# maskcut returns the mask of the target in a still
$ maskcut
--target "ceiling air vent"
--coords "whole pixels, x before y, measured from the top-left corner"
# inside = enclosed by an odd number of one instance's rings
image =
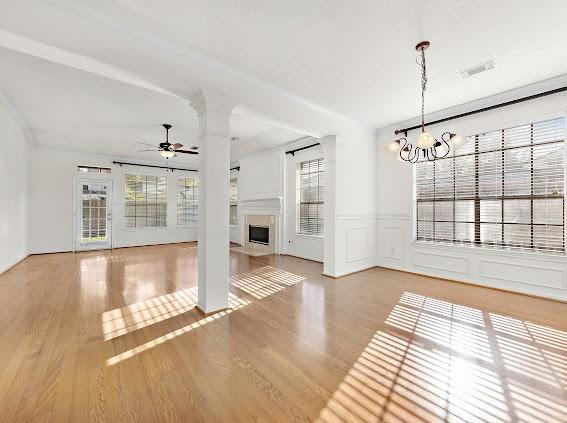
[[[494,59],[488,61],[460,71],[457,73],[464,79],[465,79],[483,72],[491,70],[496,67],[496,63]]]

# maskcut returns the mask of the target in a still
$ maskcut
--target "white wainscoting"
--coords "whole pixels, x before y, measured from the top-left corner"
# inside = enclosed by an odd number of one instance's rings
[[[370,215],[337,215],[336,220],[336,245],[338,246],[336,260],[336,272],[334,276],[339,277],[351,273],[374,267],[376,260],[376,216]]]
[[[418,242],[413,242],[413,223],[409,215],[378,215],[377,220],[377,240],[376,265],[401,270],[465,282],[560,300],[567,301],[567,256],[561,256],[509,251],[478,247],[459,246]]]
[[[469,274],[469,263],[468,259],[449,254],[414,251],[413,258],[413,263],[415,267],[424,268],[443,271],[446,272],[462,274]]]

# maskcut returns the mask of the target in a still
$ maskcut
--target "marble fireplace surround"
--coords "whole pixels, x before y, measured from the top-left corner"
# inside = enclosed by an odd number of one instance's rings
[[[282,198],[279,197],[275,198],[239,201],[242,215],[242,233],[243,247],[260,252],[275,254],[281,254],[282,226]],[[265,226],[269,228],[269,245],[260,244],[249,241],[249,225]]]

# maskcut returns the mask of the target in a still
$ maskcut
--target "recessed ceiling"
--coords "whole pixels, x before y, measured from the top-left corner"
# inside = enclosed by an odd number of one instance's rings
[[[158,153],[139,151],[149,148],[138,141],[156,145],[164,140],[164,130],[160,123],[169,123],[173,125],[170,135],[172,141],[179,142],[188,147],[199,144],[197,137],[197,119],[187,100],[115,80],[6,49],[0,47],[0,90],[20,114],[30,129],[37,147],[94,154],[150,160],[163,160]],[[247,154],[253,154],[274,146],[274,131],[280,130],[285,135],[277,138],[278,142],[285,143],[297,139],[301,134],[279,128],[274,123],[252,116],[245,116],[233,114],[231,118],[232,135],[241,138],[240,142],[232,148],[231,155],[233,160],[243,156],[242,142]],[[179,155],[171,161],[198,167],[198,156]]]

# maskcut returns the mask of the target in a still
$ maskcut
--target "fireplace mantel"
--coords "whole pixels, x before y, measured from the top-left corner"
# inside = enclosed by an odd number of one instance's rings
[[[243,200],[239,200],[238,203],[240,210],[243,215],[250,214],[272,214],[277,216],[281,216],[283,211],[283,197],[272,197],[270,198],[263,198]]]
[[[249,218],[264,216],[265,217],[270,216],[273,218],[270,222],[271,229],[273,233],[269,235],[273,237],[273,242],[270,247],[273,248],[271,252],[276,254],[280,254],[282,250],[283,231],[283,221],[282,217],[283,211],[283,197],[271,197],[269,198],[259,198],[255,199],[239,200],[238,204],[242,218],[242,239],[245,247],[247,246],[248,228],[248,224]]]

